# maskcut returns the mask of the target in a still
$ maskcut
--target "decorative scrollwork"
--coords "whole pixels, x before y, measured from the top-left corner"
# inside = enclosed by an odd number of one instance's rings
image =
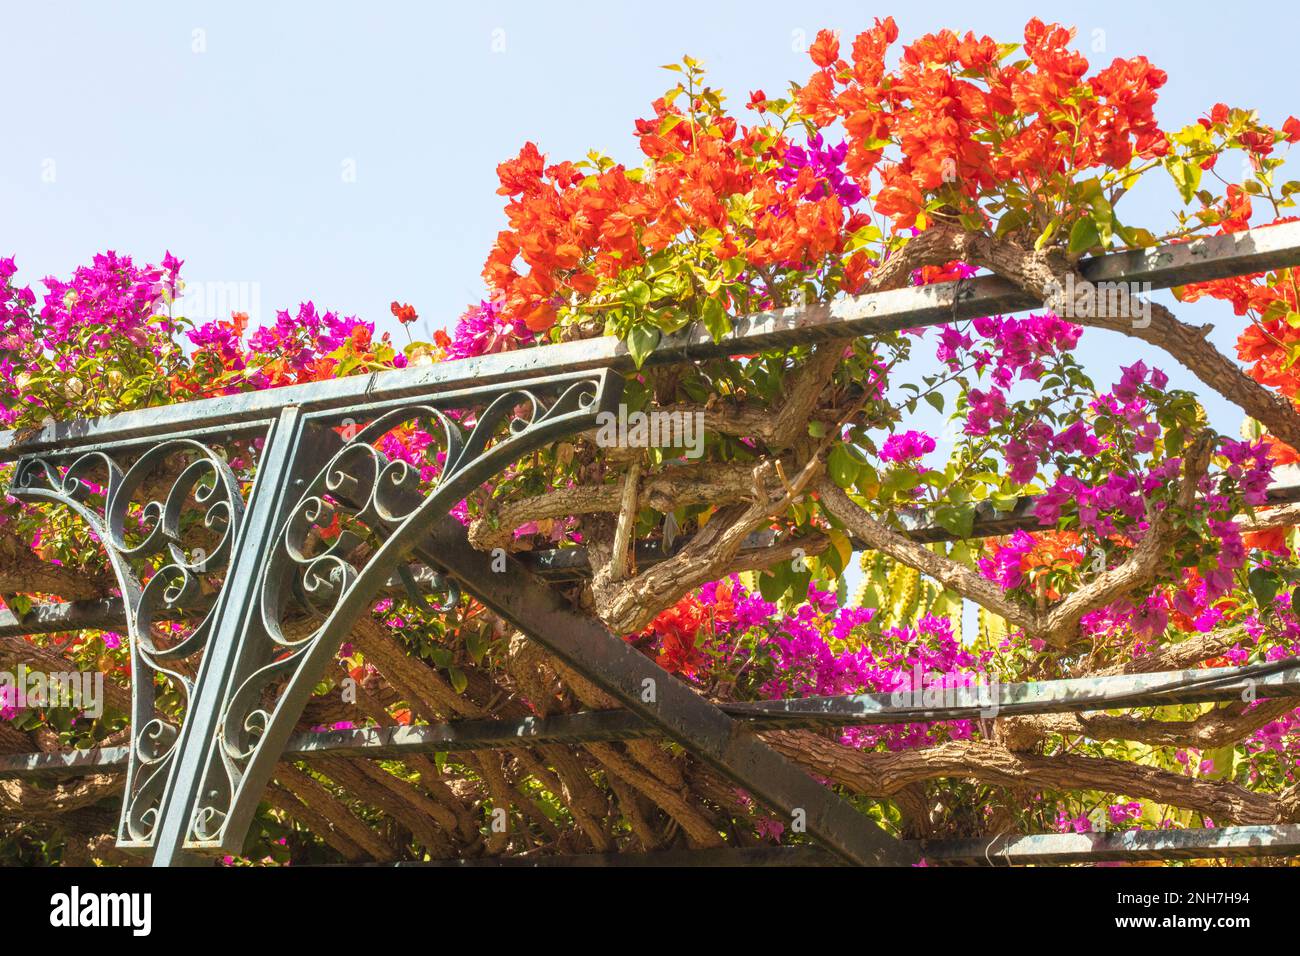
[[[118,835],[119,846],[150,847],[175,759],[180,726],[194,693],[194,677],[217,615],[213,592],[219,592],[245,508],[239,482],[226,460],[206,445],[192,439],[175,439],[150,448],[124,472],[114,459],[104,452],[89,452],[62,468],[51,458],[30,458],[19,461],[8,492],[20,500],[57,503],[72,509],[101,544],[119,585],[124,605],[132,666],[132,741]],[[179,719],[158,712],[155,682],[160,675],[176,690],[181,703]]]
[[[185,846],[228,849],[239,844],[265,784],[308,697],[358,617],[369,609],[382,586],[395,575],[413,596],[419,592],[404,563],[425,533],[468,495],[527,453],[566,435],[593,427],[598,413],[616,392],[618,380],[605,372],[563,380],[548,404],[536,388],[487,389],[457,398],[461,410],[486,403],[476,414],[433,403],[374,408],[373,418],[341,447],[300,493],[262,567],[256,628],[249,629],[227,697]],[[435,572],[429,586],[445,595],[432,609],[447,611],[457,604],[460,594],[456,584]]]

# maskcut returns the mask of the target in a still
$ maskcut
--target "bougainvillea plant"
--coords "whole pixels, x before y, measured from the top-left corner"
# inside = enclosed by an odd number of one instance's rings
[[[1269,506],[1266,489],[1300,446],[1300,288],[1291,269],[1176,288],[1178,300],[1224,299],[1239,319],[1238,364],[1164,306],[1147,302],[1143,320],[1067,297],[1080,257],[1285,223],[1300,183],[1282,179],[1286,148],[1300,139],[1300,120],[1215,103],[1185,125],[1161,126],[1155,108],[1168,76],[1141,56],[1093,66],[1073,46],[1073,31],[1031,19],[1018,44],[944,30],[903,45],[889,17],[849,39],[823,30],[810,47],[811,74],[776,97],[754,89],[735,111],[693,58],[668,67],[671,86],[635,124],[640,157],[553,158],[531,142],[497,168],[506,221],[486,257],[484,297],[431,342],[396,343],[369,322],[304,304],[253,330],[244,314],[196,326],[177,313],[182,263],[168,252],[156,267],[110,252],[38,294],[0,259],[0,423],[20,431],[42,422],[611,335],[623,339],[638,367],[624,388],[628,410],[700,413],[706,433],[699,459],[668,448],[606,448],[584,435],[523,460],[456,509],[479,549],[587,548],[594,576],[572,593],[579,606],[714,701],[918,690],[934,677],[968,684],[1276,661],[1300,653],[1294,512]],[[1296,819],[1300,716],[1292,700],[1252,700],[1089,714],[775,732],[770,742],[898,835],[927,836],[1279,822]],[[358,778],[312,764],[279,779],[248,856],[272,861],[739,844],[800,838],[688,754],[647,741],[408,760]],[[443,615],[395,595],[379,601],[304,716],[304,728],[562,712],[608,701],[470,598]],[[697,323],[720,340],[738,315],[984,274],[1000,274],[1045,303],[1033,312],[663,367],[643,364],[663,336]],[[11,609],[112,593],[94,541],[66,515],[7,502],[1,514],[0,593]],[[5,809],[45,822],[48,843],[14,831],[5,851],[18,858],[111,859],[93,811],[114,789],[111,779],[39,803],[23,785],[4,782]],[[1216,434],[1198,398],[1147,361],[1086,369],[1074,352],[1083,336],[1132,336],[1156,347],[1245,413],[1240,433]],[[122,733],[126,714],[111,707],[103,717],[6,706],[0,740],[12,748],[93,746]],[[130,681],[121,635],[82,631],[29,639],[44,653]],[[1035,525],[998,538],[973,537],[977,506],[1009,510],[1036,495]],[[1180,208],[1167,223],[1133,222],[1122,199],[1142,180],[1154,180]],[[381,449],[435,478],[442,462],[419,429],[387,435]],[[902,533],[898,515],[918,511],[947,532],[947,543],[919,544]],[[620,549],[631,539],[662,541],[672,557],[641,569]],[[244,482],[253,477],[258,448],[233,444],[228,458]],[[504,806],[520,823],[504,834],[489,828],[482,809]],[[950,421],[942,447],[917,413],[930,408]],[[394,300],[392,316],[409,330],[417,306]],[[339,703],[338,682],[352,678],[361,700]],[[741,548],[755,531],[773,532],[770,548]],[[329,839],[311,826],[334,820]]]

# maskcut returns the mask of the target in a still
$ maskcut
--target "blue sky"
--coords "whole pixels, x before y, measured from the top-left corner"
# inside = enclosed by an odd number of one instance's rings
[[[393,327],[388,302],[411,301],[432,327],[446,327],[482,290],[478,270],[502,218],[493,167],[530,138],[553,158],[580,156],[591,146],[635,162],[632,121],[671,80],[659,67],[688,52],[703,60],[738,109],[756,87],[773,94],[811,72],[801,41],[825,25],[851,36],[879,15],[894,14],[906,40],[943,25],[1016,41],[1031,14],[1077,25],[1080,47],[1095,64],[1142,52],[1170,74],[1158,111],[1166,127],[1189,122],[1217,101],[1257,107],[1274,124],[1300,109],[1294,81],[1294,11],[1256,3],[1249,14],[1218,4],[913,3],[890,6],[840,3],[535,3],[420,4],[98,3],[36,4],[4,0],[0,38],[0,78],[6,91],[7,137],[0,159],[0,254],[16,254],[24,280],[67,272],[107,247],[154,261],[168,248],[186,260],[184,275],[193,283],[239,283],[267,321],[276,309],[307,299]],[[1101,382],[1144,350],[1092,332],[1081,347]],[[1128,218],[1147,225],[1168,223],[1174,192],[1156,187],[1125,199]],[[1219,321],[1216,341],[1229,348],[1239,322],[1221,304],[1203,303],[1180,312],[1199,321]],[[1208,402],[1221,429],[1234,431],[1240,416],[1222,402]]]

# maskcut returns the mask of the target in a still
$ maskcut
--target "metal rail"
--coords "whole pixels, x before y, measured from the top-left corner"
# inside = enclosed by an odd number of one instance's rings
[[[243,427],[275,417],[284,406],[302,405],[320,409],[344,409],[369,402],[441,396],[529,379],[596,369],[631,371],[635,364],[623,343],[608,336],[417,367],[213,398],[120,413],[90,420],[56,423],[29,432],[0,432],[0,462],[39,452],[70,453],[93,446],[137,441],[196,428]],[[647,360],[650,365],[674,364],[822,340],[839,339],[948,323],[969,318],[1043,307],[1044,303],[1000,277],[985,277],[870,294],[802,308],[787,308],[737,317],[730,333],[717,342],[698,324],[663,339]],[[1300,222],[1276,225],[1147,249],[1106,254],[1080,261],[1079,271],[1089,282],[1120,281],[1149,284],[1152,289],[1300,265]]]
[[[946,691],[952,702],[926,706],[900,700],[887,693],[715,704],[718,710],[755,731],[783,729],[907,723],[1150,707],[1247,699],[1300,698],[1300,667],[1257,676],[1253,667],[1229,667],[988,685]],[[367,759],[396,759],[417,754],[449,753],[555,744],[579,744],[670,736],[662,726],[631,710],[618,709],[512,720],[470,719],[437,724],[363,728],[300,733],[288,738],[282,756],[292,759],[339,756]],[[35,775],[64,776],[124,769],[128,747],[109,747],[83,751],[0,755],[0,778]]]

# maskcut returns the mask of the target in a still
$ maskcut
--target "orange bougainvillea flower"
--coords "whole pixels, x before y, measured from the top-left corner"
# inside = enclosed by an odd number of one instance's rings
[[[526,142],[516,158],[499,164],[497,170],[500,186],[498,194],[508,196],[524,193],[537,188],[537,182],[541,177],[544,166],[544,159],[534,143]]]
[[[1290,528],[1278,527],[1243,534],[1243,541],[1247,547],[1282,555],[1290,555],[1290,550],[1286,540]]]
[[[548,303],[544,302],[538,304],[535,308],[524,316],[524,320],[528,329],[535,332],[542,332],[551,328],[555,323],[557,316],[556,310]]]
[[[1250,197],[1240,186],[1233,184],[1228,187],[1226,200],[1222,209],[1221,230],[1226,233],[1241,231],[1249,228],[1249,223],[1252,213],[1252,205]]]
[[[1242,361],[1249,364],[1248,373],[1255,380],[1276,389],[1294,400],[1300,397],[1300,365],[1294,358],[1300,350],[1300,330],[1292,325],[1292,317],[1300,311],[1300,292],[1293,271],[1284,269],[1271,273],[1259,273],[1191,284],[1175,290],[1180,301],[1193,302],[1205,296],[1229,302],[1238,316],[1250,316],[1252,320],[1238,336],[1236,352]],[[1249,196],[1233,185],[1228,191],[1221,231],[1232,231],[1249,225]],[[1277,442],[1275,460],[1280,464],[1295,463],[1295,452]],[[1299,221],[1296,217],[1281,217],[1268,225]]]
[[[660,642],[657,662],[671,673],[694,676],[708,664],[709,658],[700,645],[700,635],[708,621],[708,610],[696,596],[688,594],[671,607],[661,612],[640,636],[656,636]]]
[[[1269,455],[1273,460],[1275,467],[1284,465],[1300,463],[1300,452],[1270,435],[1264,435],[1261,440],[1269,446]]]
[[[824,68],[832,66],[839,57],[839,39],[836,31],[821,29],[818,33],[809,50],[810,57],[817,65]]]
[[[349,333],[349,340],[350,344],[359,350],[364,350],[371,344],[371,329],[364,324],[359,323],[353,327]]]

